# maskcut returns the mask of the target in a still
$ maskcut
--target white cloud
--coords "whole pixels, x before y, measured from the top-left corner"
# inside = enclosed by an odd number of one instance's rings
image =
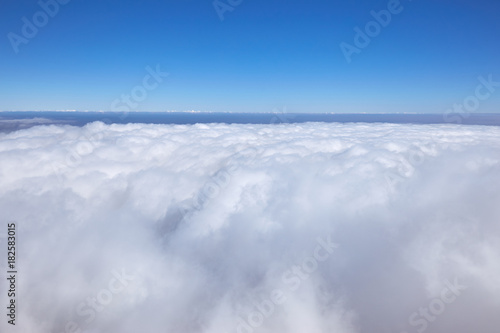
[[[79,329],[83,332],[290,332],[416,332],[421,327],[409,324],[409,317],[437,297],[449,281],[457,280],[468,288],[425,328],[429,332],[498,331],[500,298],[500,221],[500,128],[483,126],[312,123],[272,125],[107,125],[97,122],[81,128],[68,126],[40,126],[0,135],[0,209],[3,223],[18,223],[19,307],[17,329],[29,333],[65,332]],[[309,273],[301,266],[314,255],[318,237],[329,237],[339,246]],[[133,277],[122,291],[108,294],[116,272],[123,269]],[[282,291],[285,302],[266,308],[275,290]],[[99,304],[105,297],[111,295],[110,304]],[[0,327],[10,333],[4,317]],[[96,298],[96,310],[86,304]]]

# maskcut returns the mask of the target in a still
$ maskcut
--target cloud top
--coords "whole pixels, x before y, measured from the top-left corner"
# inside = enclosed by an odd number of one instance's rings
[[[19,326],[26,332],[243,332],[457,332],[468,331],[497,332],[500,301],[500,223],[500,128],[483,126],[313,123],[269,125],[234,125],[212,124],[184,125],[107,124],[96,122],[83,127],[61,126],[39,126],[0,135],[0,208],[4,221],[17,222],[19,238]]]

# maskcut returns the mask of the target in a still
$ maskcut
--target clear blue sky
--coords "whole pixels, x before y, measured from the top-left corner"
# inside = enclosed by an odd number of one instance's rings
[[[144,100],[134,100],[133,110],[155,111],[174,110],[253,112],[270,112],[274,110],[296,112],[440,112],[474,94],[480,75],[500,81],[500,0],[402,0],[398,14],[391,14],[391,21],[378,32],[374,30],[370,43],[352,55],[349,64],[339,45],[344,42],[354,46],[355,26],[365,30],[365,25],[374,19],[370,12],[386,9],[391,1],[332,0],[219,0],[233,9],[224,12],[221,20],[211,0],[119,0],[63,0],[57,13],[45,21],[38,1],[16,0],[0,0],[0,110],[111,110],[112,103],[134,89],[138,96],[149,66],[170,73],[155,89],[153,80],[147,81],[150,87]],[[500,112],[500,86],[490,97],[482,102],[477,112]],[[23,16],[32,24],[35,18],[40,26],[36,35],[29,38],[23,35]],[[13,43],[11,31],[24,41]]]

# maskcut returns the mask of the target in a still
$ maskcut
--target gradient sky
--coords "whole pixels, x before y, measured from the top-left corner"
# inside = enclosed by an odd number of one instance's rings
[[[371,39],[370,44],[352,56],[349,64],[339,46],[343,42],[354,45],[355,26],[365,30],[365,25],[374,19],[369,12],[387,9],[389,1],[346,0],[342,1],[312,0],[244,0],[224,13],[221,20],[211,0],[123,0],[117,1],[95,0],[68,0],[46,24],[39,27],[36,35],[19,44],[17,54],[8,36],[11,32],[23,38],[23,16],[31,23],[34,16],[43,19],[38,1],[16,0],[0,0],[0,110],[112,110],[112,103],[142,84],[148,66],[154,68],[158,65],[168,76],[131,110],[143,111],[187,110],[247,112],[270,112],[274,110],[293,112],[422,112],[441,113],[474,93],[480,76],[500,81],[500,0],[401,0],[402,12],[392,15],[390,23]],[[500,87],[486,100],[481,102],[477,112],[500,112]],[[219,0],[223,4],[236,3],[240,0]]]

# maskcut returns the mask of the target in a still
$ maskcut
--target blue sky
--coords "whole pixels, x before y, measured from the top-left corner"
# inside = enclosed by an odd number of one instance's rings
[[[0,7],[0,110],[111,110],[122,102],[123,96],[136,92],[132,110],[141,111],[189,110],[247,112],[268,112],[285,109],[290,112],[442,112],[474,94],[480,76],[500,82],[500,2],[496,0],[401,0],[398,7],[393,1],[259,0],[220,0],[219,6],[232,9],[218,15],[212,0],[144,0],[97,1],[83,0],[60,0],[58,11],[51,16],[39,13],[44,10],[38,1],[2,0]],[[386,24],[371,32],[370,42],[347,60],[340,46],[343,42],[355,46],[355,27],[366,33],[365,26],[374,19],[370,11],[378,11],[398,8]],[[482,102],[476,112],[500,112],[500,87]],[[142,80],[148,75],[147,66],[169,73],[158,82],[149,78],[147,90]],[[23,36],[24,16],[30,24],[39,23],[35,36]],[[41,0],[41,3],[53,3],[57,0]]]

